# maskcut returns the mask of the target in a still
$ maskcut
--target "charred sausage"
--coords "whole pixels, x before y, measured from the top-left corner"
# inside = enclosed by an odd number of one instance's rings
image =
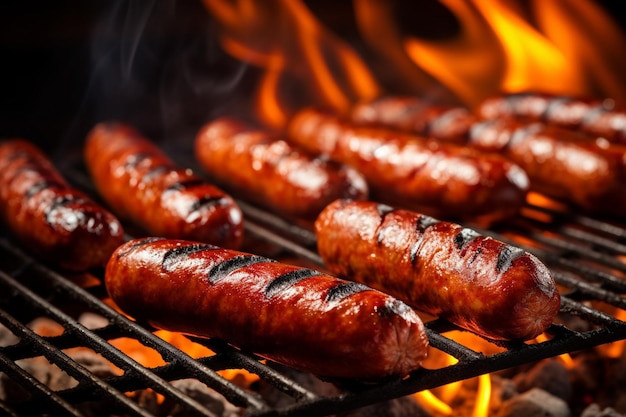
[[[189,169],[180,168],[153,143],[130,126],[119,123],[102,123],[95,126],[88,135],[85,147],[85,161],[97,189],[110,206],[120,217],[130,220],[152,235],[197,240],[221,246],[236,248],[241,244],[243,233],[242,212],[231,196],[215,186],[202,180]]]
[[[438,114],[441,106],[428,110],[426,105],[418,106],[420,99],[405,99],[389,97],[355,107],[354,115],[362,122],[366,119],[391,128],[427,133],[438,140],[462,143],[481,152],[499,153],[523,168],[530,179],[530,189],[560,200],[573,203],[590,212],[623,215],[626,210],[625,160],[626,146],[603,139],[593,140],[590,135],[571,130],[580,125],[593,106],[590,101],[557,100],[551,96],[526,94],[485,101],[482,115],[499,118],[481,120],[462,117],[459,121],[448,120],[459,125],[447,128],[458,133],[453,135],[428,127],[433,123],[441,122],[440,118],[431,119],[429,115]],[[551,119],[552,124],[533,120]],[[404,104],[407,108],[402,110]]]
[[[354,123],[365,125],[388,127],[426,137],[432,137],[449,142],[464,143],[470,128],[479,119],[469,109],[457,106],[448,106],[431,104],[417,97],[403,97],[385,96],[370,100],[357,103],[350,112],[350,118]]]
[[[468,143],[473,148],[490,152],[500,152],[523,168],[529,176],[532,189],[557,199],[573,203],[590,212],[613,214],[623,216],[626,211],[626,146],[599,139],[594,141],[579,133],[537,122],[525,124],[505,119],[477,122],[471,129]]]
[[[511,246],[454,223],[440,221],[428,216],[372,202],[356,202],[338,200],[329,205],[320,215],[315,223],[319,252],[329,270],[335,274],[381,290],[406,302],[415,308],[443,318],[457,325],[494,340],[524,340],[533,338],[542,333],[552,322],[560,307],[560,295],[548,269],[534,256],[517,247]]]
[[[16,239],[37,256],[54,263],[65,269],[80,271],[98,267],[104,267],[112,252],[123,242],[124,234],[123,227],[115,216],[96,203],[85,194],[74,187],[70,186],[50,160],[35,144],[23,139],[11,139],[0,143],[0,212],[3,222]]]
[[[543,93],[519,93],[517,94],[505,94],[488,97],[479,105],[478,112],[484,119],[492,119],[506,117],[518,118],[524,121],[538,121],[569,129],[576,129],[591,135],[602,137],[613,142],[626,143],[626,109],[616,107],[612,100],[603,100],[591,98],[580,98],[560,96]]]
[[[195,155],[203,169],[220,184],[234,192],[245,195],[256,202],[288,217],[299,219],[313,220],[326,205],[338,198],[365,199],[368,194],[367,184],[362,175],[352,168],[307,152],[268,132],[251,128],[242,122],[231,118],[222,118],[204,125],[195,139]]]
[[[296,114],[289,125],[289,137],[298,144],[312,151],[328,155],[332,158],[355,168],[366,177],[373,199],[422,211],[432,215],[488,221],[505,218],[515,213],[524,202],[528,186],[528,178],[521,168],[500,155],[483,153],[452,144],[448,144],[386,129],[359,126],[345,122],[333,115],[312,109],[305,109]]]
[[[325,377],[371,379],[393,376],[402,376],[418,368],[426,355],[428,342],[421,319],[408,305],[384,293],[313,270],[277,262],[260,256],[189,241],[148,238],[127,242],[114,253],[105,271],[106,287],[113,301],[126,313],[141,321],[146,321],[159,328],[201,336],[220,338],[241,348],[295,368]]]

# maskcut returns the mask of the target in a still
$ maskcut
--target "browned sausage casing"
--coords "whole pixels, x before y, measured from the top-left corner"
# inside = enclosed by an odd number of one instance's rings
[[[367,184],[362,175],[352,168],[307,152],[266,131],[256,130],[235,119],[221,118],[207,124],[200,130],[195,142],[195,154],[199,162],[209,175],[221,184],[247,196],[256,202],[292,218],[313,220],[326,205],[338,198],[365,199],[368,194]]]
[[[471,129],[468,144],[474,148],[490,152],[500,152],[523,168],[527,173],[531,182],[531,189],[538,191],[555,198],[573,203],[588,211],[622,216],[626,215],[626,146],[599,139],[594,141],[579,133],[539,123],[522,124],[511,120],[500,119],[484,121],[476,124]]]
[[[223,339],[237,346],[298,369],[325,377],[371,379],[392,376],[402,376],[418,368],[425,357],[428,343],[421,320],[408,305],[384,293],[313,270],[281,263],[260,256],[188,241],[148,238],[127,242],[114,253],[105,271],[106,288],[114,302],[124,311],[135,318],[167,330]]]
[[[153,235],[185,239],[192,239],[227,247],[236,248],[240,246],[243,235],[243,225],[242,212],[233,199],[222,190],[204,181],[190,170],[178,167],[154,144],[131,127],[120,123],[100,123],[88,135],[85,147],[85,158],[88,169],[99,192],[115,212],[120,216],[130,220]]]
[[[560,307],[560,296],[549,270],[534,256],[522,250],[453,223],[438,221],[428,216],[371,202],[353,202],[337,199],[322,212],[315,224],[319,253],[331,272],[381,290],[398,298],[418,309],[444,318],[453,323],[494,340],[524,340],[533,338],[542,333],[552,322]]]
[[[121,224],[112,214],[97,204],[82,192],[69,185],[45,154],[33,144],[24,139],[12,139],[0,143],[0,213],[6,226],[22,244],[41,258],[57,264],[65,269],[80,271],[98,267],[104,267],[111,254],[123,241],[124,232]]]
[[[351,109],[350,117],[353,122],[360,124],[387,127],[427,137],[432,137],[450,142],[464,143],[470,128],[478,119],[470,110],[462,107],[452,106],[435,105],[416,97],[403,97],[385,96],[371,100],[358,103]]]
[[[332,158],[355,168],[365,176],[375,199],[416,209],[434,215],[456,218],[466,218],[490,220],[499,219],[515,214],[524,202],[528,186],[528,178],[521,168],[504,157],[494,154],[485,154],[458,146],[386,129],[358,126],[344,122],[337,117],[311,108],[297,113],[289,125],[290,138],[305,148],[328,155]]]
[[[493,119],[505,117],[518,118],[525,121],[538,121],[569,129],[576,129],[591,135],[603,137],[609,141],[626,143],[626,109],[615,108],[613,101],[590,98],[579,98],[560,96],[544,93],[529,93],[505,94],[489,97],[482,102],[477,110],[480,116],[486,119]]]

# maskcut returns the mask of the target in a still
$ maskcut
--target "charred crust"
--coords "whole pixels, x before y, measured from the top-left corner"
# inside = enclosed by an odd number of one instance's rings
[[[329,289],[326,296],[325,301],[328,302],[336,302],[341,300],[354,294],[372,289],[363,284],[352,282],[342,282]]]
[[[270,282],[268,284],[265,288],[265,295],[267,298],[271,298],[275,296],[285,289],[295,284],[301,280],[321,275],[321,272],[311,269],[304,268],[300,269],[297,269],[278,276]]]
[[[162,262],[162,267],[166,270],[170,271],[174,269],[177,263],[183,259],[195,253],[196,253],[208,250],[214,250],[218,247],[208,244],[199,244],[191,244],[183,246],[179,246],[169,250],[164,254]]]
[[[28,199],[34,196],[40,192],[46,189],[51,188],[62,188],[65,186],[57,181],[48,181],[44,180],[36,183],[28,189],[24,196],[24,198]]]
[[[518,258],[522,256],[526,253],[523,249],[509,245],[506,245],[500,252],[497,259],[496,266],[496,270],[498,273],[503,272],[507,270],[511,267],[513,261]]]
[[[183,181],[176,182],[165,188],[164,192],[171,191],[179,191],[188,189],[207,184],[202,179],[198,178],[193,178]]]
[[[190,208],[190,212],[198,211],[203,208],[208,207],[222,205],[226,200],[225,196],[220,196],[216,197],[212,196],[203,196],[194,201]]]
[[[157,165],[152,167],[146,172],[145,172],[141,179],[141,183],[146,183],[150,181],[154,178],[160,175],[168,172],[171,170],[170,166],[164,165]]]
[[[126,160],[123,165],[125,169],[129,169],[134,168],[138,165],[143,161],[151,157],[152,156],[148,153],[137,153],[129,155],[126,159]]]
[[[385,204],[377,204],[376,207],[377,211],[381,218],[381,220],[389,213],[395,211],[395,208]]]
[[[467,228],[462,228],[454,237],[454,243],[458,250],[462,250],[466,245],[481,235],[474,230]]]
[[[381,223],[383,222],[387,214],[388,214],[392,212],[396,209],[388,205],[382,204],[377,204],[376,207],[378,214],[379,214]],[[377,245],[381,245],[384,239],[382,231],[385,229],[380,227],[376,236],[376,241]]]
[[[51,225],[55,222],[53,217],[54,211],[63,206],[75,203],[83,203],[87,201],[84,198],[72,195],[67,195],[65,196],[61,196],[54,198],[54,199],[49,206],[47,206],[44,212],[45,214],[46,222]]]
[[[219,281],[230,273],[238,269],[258,263],[265,262],[276,262],[261,256],[246,254],[241,254],[219,263],[208,272],[209,282],[214,283]]]
[[[440,221],[432,217],[425,215],[420,215],[417,221],[417,230],[421,232],[423,232],[428,228],[438,223]]]
[[[417,240],[412,246],[409,253],[411,263],[414,264],[418,257],[419,250],[422,244],[423,240],[423,235],[426,230],[440,221],[430,216],[424,215],[420,215],[417,220],[416,224],[416,228]]]

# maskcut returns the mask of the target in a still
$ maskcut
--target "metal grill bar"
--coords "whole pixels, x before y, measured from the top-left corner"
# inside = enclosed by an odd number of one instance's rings
[[[571,213],[530,205],[526,209],[546,214],[550,219],[544,222],[533,217],[521,216],[512,225],[479,231],[532,252],[549,265],[558,283],[566,290],[562,298],[561,315],[581,318],[591,325],[589,331],[573,331],[564,324],[553,324],[548,331],[549,341],[538,342],[498,344],[504,351],[488,356],[454,340],[448,333],[459,328],[443,320],[437,319],[426,323],[427,333],[432,347],[458,359],[457,364],[437,369],[422,369],[402,380],[387,381],[374,385],[362,385],[355,381],[336,381],[344,390],[340,395],[328,396],[312,392],[281,371],[252,354],[240,351],[220,340],[189,337],[191,341],[210,348],[216,355],[195,359],[153,334],[154,329],[144,323],[134,323],[101,301],[107,294],[102,285],[83,288],[62,275],[35,261],[8,241],[0,240],[0,253],[3,259],[13,258],[0,274],[0,283],[10,291],[10,296],[0,296],[0,320],[24,338],[16,345],[0,348],[0,370],[19,383],[32,389],[32,398],[17,404],[0,404],[0,409],[11,415],[14,409],[36,415],[45,407],[35,399],[45,396],[68,415],[80,415],[76,405],[106,392],[122,408],[135,415],[150,415],[144,410],[134,410],[123,394],[148,387],[182,404],[198,415],[213,415],[207,408],[171,386],[168,381],[193,377],[221,394],[232,404],[242,408],[250,417],[319,416],[335,414],[487,373],[497,371],[626,338],[626,323],[609,314],[587,305],[586,301],[599,300],[608,305],[626,311],[626,300],[618,293],[626,291],[626,261],[612,255],[624,255],[626,227]],[[323,262],[315,250],[316,239],[309,225],[295,224],[240,200],[246,219],[246,232],[323,269]],[[15,361],[45,354],[79,380],[77,387],[54,392],[28,375]],[[77,346],[89,347],[123,370],[125,374],[100,380],[76,370],[75,362],[53,352]],[[292,399],[291,405],[276,407],[255,393],[241,388],[219,375],[218,370],[245,369]],[[62,324],[66,332],[58,336],[43,337],[22,329],[25,325],[19,322],[19,314],[10,314],[16,307],[16,299]],[[158,352],[167,363],[156,368],[145,368],[107,342],[120,337],[131,338]],[[104,327],[90,331],[56,306],[62,299],[105,317],[110,323]],[[75,181],[81,181],[80,173],[74,171],[70,177]],[[34,283],[45,283],[44,290]]]

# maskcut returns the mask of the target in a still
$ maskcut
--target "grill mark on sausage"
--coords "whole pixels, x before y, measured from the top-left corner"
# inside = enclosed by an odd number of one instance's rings
[[[425,215],[421,215],[418,219],[416,223],[416,232],[418,235],[416,242],[412,246],[410,250],[410,260],[413,265],[416,262],[418,253],[423,241],[424,233],[426,229],[440,222],[438,220],[429,216]]]
[[[64,185],[57,181],[50,181],[44,180],[39,182],[38,182],[33,185],[28,189],[24,195],[24,199],[29,199],[37,194],[42,191],[49,188],[56,187],[62,188]]]
[[[321,275],[321,272],[310,269],[297,269],[281,275],[272,280],[265,288],[265,296],[268,298],[272,298],[287,288],[304,279]]]
[[[547,105],[544,111],[541,115],[541,121],[545,122],[549,122],[551,118],[553,113],[559,111],[560,107],[565,104],[569,103],[573,100],[568,97],[556,97],[550,100],[549,100]]]
[[[151,167],[148,171],[144,173],[141,179],[141,183],[146,183],[150,181],[161,174],[165,173],[171,170],[171,167],[168,165],[156,165],[152,167]]]
[[[380,216],[380,220],[381,226],[384,221],[386,215],[396,210],[392,207],[385,204],[377,204],[376,208]],[[382,233],[384,229],[383,227],[379,227],[377,232],[376,241],[378,245],[382,245],[384,238],[384,234]]]
[[[165,237],[149,237],[137,240],[127,247],[126,250],[120,251],[117,255],[117,259],[120,259],[126,256],[138,248],[152,243],[161,240],[165,240]]]
[[[354,294],[361,292],[370,290],[371,288],[363,284],[358,283],[354,282],[344,282],[336,285],[328,290],[325,300],[327,302],[334,302],[339,301]]]
[[[134,168],[143,161],[151,157],[152,156],[148,153],[136,153],[128,156],[124,164],[123,165],[125,169]]]
[[[474,230],[467,228],[462,228],[454,237],[454,243],[458,250],[462,250],[466,245],[481,235]]]
[[[59,208],[66,205],[73,203],[81,203],[86,201],[84,198],[72,195],[66,195],[54,198],[51,204],[44,210],[46,222],[49,224],[55,223],[53,216],[54,212]]]
[[[209,283],[215,283],[219,281],[230,273],[238,269],[258,263],[267,262],[275,262],[275,261],[261,256],[248,254],[242,254],[221,262],[216,265],[208,272]]]
[[[206,207],[215,206],[219,205],[226,201],[226,196],[216,196],[218,197],[210,196],[204,196],[199,198],[191,205],[189,213],[199,210]]]
[[[172,184],[165,188],[164,192],[171,191],[179,191],[192,188],[198,186],[206,184],[206,182],[199,178],[194,178],[183,181],[176,182]]]
[[[207,250],[214,250],[219,247],[213,245],[207,244],[199,244],[192,244],[184,246],[179,246],[175,248],[168,250],[164,255],[162,261],[162,267],[167,271],[172,271],[176,264],[185,258],[192,254]]]
[[[507,245],[499,252],[496,264],[496,272],[500,273],[505,271],[511,267],[513,261],[518,258],[524,255],[526,253],[523,249],[509,245]]]

